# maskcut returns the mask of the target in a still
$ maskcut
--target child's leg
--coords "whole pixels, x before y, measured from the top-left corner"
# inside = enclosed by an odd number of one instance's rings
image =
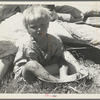
[[[69,69],[68,63],[66,62],[67,61],[62,58],[62,57],[60,58],[59,59],[58,64],[52,64],[45,67],[46,70],[51,74],[57,76],[55,75],[59,75],[60,80],[63,82],[75,81],[76,79],[76,75],[75,74],[71,75],[68,75]],[[71,72],[76,73],[76,69],[75,71],[73,68]]]
[[[68,75],[69,69],[68,63],[66,62],[67,61],[62,58],[62,57],[60,58],[59,59],[58,64],[56,63],[57,64],[52,64],[45,67],[46,70],[51,74],[57,76],[59,75],[60,80],[63,82],[74,81],[76,78],[75,74],[73,75]],[[75,71],[73,68],[71,72],[76,73],[76,69]]]
[[[67,82],[67,81],[74,81],[76,79],[76,76],[75,75],[67,75],[68,74],[68,66],[67,66],[67,63],[60,59],[60,63],[59,64],[51,64],[51,65],[49,65],[45,67],[46,71],[48,71],[51,74],[57,77],[63,82],[65,82],[66,81]],[[60,66],[61,66],[61,67]],[[59,68],[60,67],[60,68]]]
[[[61,80],[57,78],[56,78],[47,72],[42,65],[41,65],[36,61],[31,61],[27,62],[23,68],[22,72],[22,76],[27,80],[28,80],[28,76],[27,72],[33,73],[30,75],[33,75],[33,79],[34,77],[34,76],[42,78],[46,80],[53,81],[54,82],[58,82]]]
[[[44,67],[46,71],[47,71],[51,74],[55,76],[58,75],[59,75],[59,67],[57,63],[53,64],[51,64]]]

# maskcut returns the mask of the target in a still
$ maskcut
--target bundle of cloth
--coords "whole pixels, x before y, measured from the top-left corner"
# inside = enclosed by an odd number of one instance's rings
[[[86,44],[93,47],[100,49],[100,9],[98,8],[94,9],[90,9],[88,12],[88,10],[83,13],[77,10],[77,12],[79,12],[78,16],[79,15],[84,14],[84,19],[83,17],[79,17],[82,19],[79,21],[77,21],[73,23],[71,22],[59,21],[52,22],[50,23],[48,32],[54,35],[56,35],[60,36],[63,42],[63,43],[67,44],[68,43],[72,43],[76,44],[74,43],[81,44]],[[67,9],[67,7],[65,6],[59,6],[59,12],[62,13],[66,11]],[[73,14],[73,10],[71,10],[72,12]],[[71,15],[73,15],[72,13]],[[58,9],[58,6],[57,7]]]
[[[16,53],[16,52],[18,48],[19,43],[20,45],[20,39],[21,41],[22,37],[26,37],[26,40],[29,36],[29,35],[24,25],[23,26],[22,15],[21,13],[18,13],[8,18],[1,22],[0,27],[0,58],[1,58],[10,54],[12,54]]]
[[[63,43],[73,43],[86,44],[94,47],[100,49],[100,28],[98,27],[94,27],[86,24],[82,24],[70,23],[59,21],[54,22],[56,23],[52,22],[50,23],[49,32],[50,33],[54,35],[58,35],[62,39]],[[52,28],[54,27],[58,28],[56,29]]]
[[[96,48],[100,49],[100,28],[91,26],[90,25],[82,24],[68,23],[60,23],[69,33],[70,35],[71,33],[71,37],[72,36],[76,39],[80,41],[84,44],[87,44]]]

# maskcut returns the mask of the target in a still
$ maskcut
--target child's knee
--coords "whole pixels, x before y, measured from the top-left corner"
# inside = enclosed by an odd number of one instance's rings
[[[30,61],[28,62],[27,62],[23,68],[22,73],[22,75],[26,81],[31,82],[37,79],[36,74],[35,76],[35,72],[37,65],[36,67],[36,62],[34,61]]]
[[[33,72],[37,70],[38,69],[38,65],[37,61],[29,61],[25,64],[24,69],[24,70],[28,70]]]

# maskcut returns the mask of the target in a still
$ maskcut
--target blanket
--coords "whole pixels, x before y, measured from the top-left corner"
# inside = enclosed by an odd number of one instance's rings
[[[27,38],[26,39],[30,36],[29,35],[26,29],[23,24],[21,14],[19,13],[16,14],[10,17],[4,21],[1,22],[0,27],[0,58],[4,57],[5,56],[9,56],[7,55],[13,54],[17,52],[18,46],[20,42],[18,41],[23,37]]]
[[[79,40],[85,44],[87,44],[96,48],[100,49],[100,28],[91,26],[86,24],[78,24],[72,23],[60,22],[60,23],[69,33],[70,34],[74,37],[74,38]]]

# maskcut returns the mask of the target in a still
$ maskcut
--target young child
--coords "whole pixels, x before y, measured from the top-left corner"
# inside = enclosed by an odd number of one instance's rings
[[[47,34],[47,31],[50,19],[51,18],[50,13],[47,9],[41,6],[35,6],[35,5],[26,9],[23,14],[18,14],[15,16],[11,18],[14,19],[10,21],[11,26],[14,22],[16,23],[20,22],[20,24],[17,24],[16,24],[14,28],[8,28],[9,24],[8,25],[9,20],[1,24],[3,24],[7,26],[7,30],[6,27],[0,27],[3,30],[1,31],[0,29],[0,63],[1,67],[0,68],[0,82],[12,62],[14,62],[15,66],[14,68],[15,78],[19,77],[17,76],[22,76],[28,81],[36,79],[38,77],[43,78],[43,79],[55,82],[70,81],[74,81],[76,78],[76,74],[74,74],[72,73],[80,72],[81,67],[80,66],[80,65],[72,55],[67,51],[65,52],[61,41],[57,38],[49,34]],[[22,18],[27,29],[26,32],[22,26],[20,25],[21,23]],[[60,72],[60,79],[54,77],[53,75],[56,74],[57,70],[59,74]],[[84,71],[82,69],[82,73],[85,75]],[[19,20],[15,17],[18,15]],[[18,28],[20,29],[17,29],[16,25],[18,25]],[[68,74],[72,74],[73,75],[66,75]],[[13,33],[14,31],[15,29],[15,33]],[[6,22],[7,24],[7,25],[5,24]],[[20,38],[20,39],[18,38],[19,36]],[[23,35],[26,34],[25,36]],[[13,40],[10,39],[12,38]],[[15,44],[16,42],[16,46]],[[69,72],[68,70],[69,68]]]
[[[59,38],[53,36],[47,33],[48,26],[51,19],[50,12],[48,9],[42,6],[35,6],[35,5],[26,9],[23,13],[23,21],[27,29],[29,34],[30,34],[30,38],[22,39],[21,40],[21,45],[19,46],[18,51],[16,55],[14,63],[15,63],[14,71],[15,75],[15,78],[19,76],[22,76],[28,81],[32,79],[35,79],[35,77],[39,77],[46,80],[56,82],[60,82],[75,81],[76,79],[77,74],[73,74],[79,72],[84,75],[88,75],[87,74],[83,69],[81,73],[82,64],[81,66],[77,61],[68,51],[64,51],[64,48],[62,43],[59,39]],[[59,71],[60,75],[60,79],[57,78],[50,74],[56,74],[57,70]],[[68,71],[69,68],[69,73]],[[70,74],[72,75],[67,75]],[[51,69],[51,73],[50,71]]]

